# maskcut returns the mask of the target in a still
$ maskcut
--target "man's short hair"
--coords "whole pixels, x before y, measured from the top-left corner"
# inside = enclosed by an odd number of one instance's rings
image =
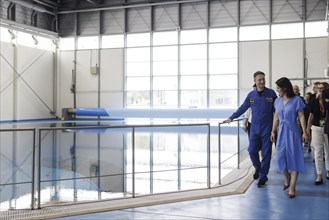
[[[259,75],[261,75],[265,76],[265,73],[261,71],[258,71],[253,74],[254,79]]]
[[[316,82],[314,82],[313,85],[319,85],[321,83],[318,81]]]

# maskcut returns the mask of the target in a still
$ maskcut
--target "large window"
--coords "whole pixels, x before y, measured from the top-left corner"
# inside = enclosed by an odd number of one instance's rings
[[[183,44],[189,44],[202,43],[206,43],[207,41],[207,32],[204,28],[204,30],[187,30],[181,31],[181,38],[180,43]]]
[[[238,78],[237,73],[238,69],[237,52],[237,42],[233,43],[218,43],[209,45],[209,107],[219,108],[220,107],[224,108],[229,107],[235,107],[237,103],[237,86]]]
[[[294,23],[292,24],[278,24],[272,25],[272,39],[281,39],[298,38],[302,38],[303,36],[303,23]]]
[[[174,45],[175,46],[158,46],[153,48],[153,107],[158,108],[164,107],[169,108],[177,108],[178,104],[178,47]],[[157,42],[161,44],[158,38]],[[164,37],[164,41],[168,41]],[[158,35],[157,37],[159,38],[162,37]]]
[[[65,50],[74,50],[75,48],[74,38],[73,37],[71,38],[61,38],[60,41],[60,50],[64,51]]]
[[[266,25],[262,26],[250,26],[240,27],[240,41],[244,41],[259,40],[268,40],[270,37],[270,27],[269,25]]]
[[[189,30],[178,32],[174,31],[168,32],[156,32],[152,34],[127,34],[127,60],[126,71],[127,79],[126,83],[127,99],[127,107],[180,108],[221,108],[236,107],[237,103],[238,62],[237,57],[238,50],[237,45],[238,34],[237,27],[219,28],[209,30],[209,37],[207,30]],[[259,26],[256,30],[268,33],[262,35],[256,39],[269,38],[268,26],[264,27]],[[246,34],[246,39],[251,39],[250,37]],[[152,47],[149,46],[152,41]]]
[[[323,37],[328,36],[328,21],[321,21],[319,22],[306,22],[305,25],[305,37]]]
[[[77,49],[94,49],[99,47],[104,48],[124,48],[125,64],[125,92],[125,102],[127,108],[236,108],[238,103],[238,53],[243,53],[243,48],[237,48],[243,44],[247,45],[250,43],[242,41],[266,41],[280,39],[288,39],[308,37],[327,37],[327,21],[315,21],[313,22],[263,25],[201,29],[196,30],[166,31],[146,33],[133,33],[101,36],[101,45],[99,45],[100,36],[90,37],[77,37]],[[75,38],[63,38],[60,43],[61,50],[74,50]],[[1,37],[3,41],[10,41],[10,35],[7,29],[2,28]],[[30,36],[25,38],[28,42],[22,42],[22,44],[33,44],[36,40]]]
[[[237,41],[237,27],[231,27],[229,28],[214,28],[209,30],[209,42],[228,42]]]
[[[207,39],[207,32],[204,30],[194,30],[190,31],[181,31],[181,43],[185,45],[180,45],[180,74],[181,104],[181,108],[203,108],[207,107],[207,44],[205,43]]]
[[[126,98],[127,107],[144,108],[150,107],[151,102],[150,97],[151,85],[150,70],[151,72],[150,55],[150,34],[148,33],[146,34],[128,34],[127,37],[126,62],[126,82],[127,100]]]
[[[106,35],[102,36],[102,48],[123,48],[124,46],[124,35],[122,34],[118,35]]]
[[[99,48],[99,37],[97,36],[91,36],[89,37],[78,37],[78,49],[95,49]]]

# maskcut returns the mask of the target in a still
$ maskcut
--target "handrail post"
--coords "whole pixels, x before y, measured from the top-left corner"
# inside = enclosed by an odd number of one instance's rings
[[[237,121],[238,125],[237,127],[238,129],[237,134],[238,132],[237,139],[237,145],[238,149],[237,154],[237,164],[238,162],[237,166],[239,170],[240,168],[240,125],[239,121]]]
[[[207,125],[208,130],[207,133],[208,131],[207,146],[207,187],[210,188],[211,188],[211,163],[210,146],[210,134],[211,136],[210,128],[210,124]]]
[[[34,128],[33,131],[33,139],[32,156],[32,175],[31,192],[31,209],[34,210],[34,198],[35,182],[35,154],[36,150],[35,152],[36,135],[36,128]]]
[[[221,185],[221,125],[219,122],[218,131],[218,184]]]
[[[135,198],[135,127],[132,127],[132,197]]]
[[[41,135],[42,129],[39,129],[38,136],[39,134],[38,148],[39,146],[38,153],[38,209],[41,209],[41,141],[42,141],[41,139]]]

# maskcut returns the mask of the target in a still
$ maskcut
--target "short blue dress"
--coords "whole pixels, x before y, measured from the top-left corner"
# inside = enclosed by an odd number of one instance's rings
[[[302,140],[297,121],[298,113],[302,111],[305,106],[302,100],[299,96],[294,96],[288,100],[288,102],[284,105],[282,96],[275,100],[274,106],[278,115],[279,120],[279,124],[276,145],[276,155],[279,172],[284,172],[286,170],[291,171],[304,172],[306,171],[302,147]]]

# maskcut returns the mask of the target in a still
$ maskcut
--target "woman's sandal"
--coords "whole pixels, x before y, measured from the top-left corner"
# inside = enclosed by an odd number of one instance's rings
[[[291,175],[290,173],[288,180],[289,184],[287,186],[284,182],[283,189],[284,190],[285,190],[289,188],[291,179]]]

